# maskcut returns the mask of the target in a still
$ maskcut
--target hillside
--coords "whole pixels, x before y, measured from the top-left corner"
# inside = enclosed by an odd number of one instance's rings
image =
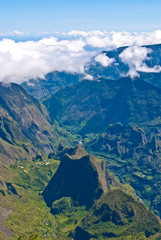
[[[79,144],[76,148],[70,149],[63,149],[59,147],[61,152],[66,151],[65,155],[61,159],[58,169],[50,181],[42,194],[46,203],[51,210],[51,213],[58,218],[60,232],[64,231],[64,236],[68,239],[80,240],[99,239],[121,239],[121,237],[138,237],[135,239],[146,239],[152,236],[154,240],[161,235],[161,226],[159,221],[154,214],[146,209],[144,205],[133,199],[136,197],[129,187],[128,192],[130,195],[127,194],[127,186],[120,183],[114,176],[110,175],[105,162],[101,159],[98,159],[93,156],[88,154]]]
[[[107,162],[109,169],[117,175],[122,182],[130,183],[135,190],[137,194],[151,210],[153,210],[156,214],[161,215],[161,201],[160,197],[161,189],[160,179],[161,169],[161,128],[160,124],[153,124],[149,125],[145,132],[143,129],[139,128],[127,127],[120,124],[111,125],[102,135],[87,143],[87,149],[105,158]]]
[[[25,159],[28,157],[34,158],[35,156],[43,153],[52,151],[57,145],[57,141],[61,135],[63,140],[63,134],[65,137],[65,132],[59,128],[58,124],[54,123],[52,127],[49,122],[49,118],[46,110],[44,106],[37,100],[33,97],[27,94],[23,88],[16,84],[12,84],[8,86],[0,85],[0,157],[1,161],[5,162],[9,162],[12,160],[19,160]]]
[[[51,215],[41,195],[41,193],[44,189],[46,185],[57,169],[59,162],[52,159],[43,158],[41,159],[36,159],[32,161],[25,159],[25,161],[16,161],[9,165],[5,164],[5,165],[0,164],[0,231],[0,240],[21,240],[19,239],[26,240],[44,239],[46,234],[47,239],[51,240],[55,239],[55,235],[56,229],[55,225],[56,223],[56,218]],[[36,238],[31,238],[34,236],[39,236]]]
[[[115,81],[104,79],[100,79],[100,81],[84,81],[75,86],[67,87],[61,90],[47,99],[43,102],[48,109],[51,119],[55,119],[62,125],[74,132],[84,135],[88,133],[99,133],[105,131],[109,124],[120,122],[125,125],[131,124],[136,126],[155,119],[160,116],[161,112],[161,90],[158,88],[148,83],[138,80],[134,81],[128,78],[122,78],[121,80]],[[54,104],[55,108],[52,108]]]
[[[122,191],[117,189],[118,190],[113,190],[103,194],[99,200],[93,205],[85,217],[80,225],[76,228],[74,240],[104,239],[147,239],[153,235],[152,239],[156,239],[155,236],[159,237],[158,232],[160,233],[161,229],[159,220],[155,217],[153,213],[148,211],[141,203],[137,203],[133,198]]]
[[[79,80],[82,77],[78,74],[72,74],[64,72],[55,72],[57,71],[49,73],[45,76],[45,79],[37,79],[39,80],[32,79],[28,82],[30,83],[26,82],[22,83],[22,87],[30,94],[39,99],[43,98],[52,94],[56,92],[62,88],[66,86],[78,84]]]

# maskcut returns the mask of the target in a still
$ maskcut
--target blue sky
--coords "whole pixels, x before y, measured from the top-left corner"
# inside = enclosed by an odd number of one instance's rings
[[[150,1],[150,0],[133,1],[121,0],[123,1],[115,0],[83,0],[79,1],[75,0],[36,0],[0,0],[0,32],[8,32],[16,30],[28,33],[35,33],[47,31],[52,32],[56,31],[67,32],[74,29],[87,31],[96,29],[100,30],[115,31],[128,31],[132,32],[135,31],[139,32],[144,31],[152,31],[157,29],[161,29],[161,1],[159,0]]]

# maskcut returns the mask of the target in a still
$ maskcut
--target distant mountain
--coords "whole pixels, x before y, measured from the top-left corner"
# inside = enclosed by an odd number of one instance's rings
[[[39,79],[37,80],[31,79],[28,84],[27,82],[22,83],[22,87],[30,94],[39,99],[41,99],[55,93],[62,88],[68,86],[75,85],[80,82],[84,80],[86,75],[91,75],[94,80],[101,78],[115,80],[117,80],[128,74],[129,66],[121,61],[119,55],[128,47],[122,47],[117,49],[109,51],[103,51],[96,54],[103,54],[115,60],[110,66],[105,67],[101,64],[95,61],[95,57],[92,58],[90,63],[85,67],[85,75],[75,73],[75,74],[63,72],[57,72],[57,71],[49,73],[45,76],[45,79]],[[145,47],[152,50],[152,52],[148,54],[148,59],[145,60],[145,63],[151,68],[157,65],[161,65],[161,43],[156,45],[150,45]],[[161,88],[161,73],[151,73],[139,72],[140,76],[140,79],[150,83],[157,87]]]
[[[0,85],[0,158],[4,163],[11,160],[21,159],[25,159],[28,157],[33,157],[40,153],[45,152],[50,152],[57,145],[57,141],[59,137],[59,131],[61,131],[58,125],[51,126],[49,122],[49,117],[45,108],[40,102],[33,97],[27,94],[24,89],[20,86],[16,84],[12,84],[8,86]]]
[[[120,122],[125,125],[131,124],[136,126],[153,120],[156,118],[161,116],[161,89],[158,88],[150,84],[140,80],[132,80],[128,78],[122,78],[122,79],[115,81],[104,79],[100,79],[100,81],[84,81],[74,86],[64,88],[53,95],[43,102],[48,109],[51,119],[55,119],[62,125],[74,132],[84,135],[88,133],[99,133],[105,131],[109,124]]]
[[[55,72],[50,73],[45,76],[45,79],[38,79],[36,80],[32,79],[28,82],[26,82],[22,83],[22,87],[30,94],[39,99],[43,98],[52,94],[56,92],[62,88],[66,86],[74,85],[78,83],[78,82],[84,77],[78,74],[74,74],[63,72],[59,72],[55,71]]]
[[[89,64],[88,74],[92,75],[95,79],[100,78],[104,78],[108,79],[117,80],[121,78],[123,76],[127,75],[127,74],[129,70],[129,66],[123,62],[122,62],[120,57],[119,56],[127,47],[122,47],[117,49],[109,51],[104,51],[101,53],[115,60],[110,66],[105,67],[100,64],[93,59],[90,65]],[[147,65],[147,66],[152,68],[157,65],[161,65],[161,44],[156,44],[158,45],[154,45],[144,46],[147,48],[152,50],[152,52],[148,53],[148,57],[149,58],[144,61]],[[140,79],[148,82],[154,85],[155,86],[161,87],[161,73],[149,73],[139,72],[140,76]],[[156,79],[158,80],[153,80]]]

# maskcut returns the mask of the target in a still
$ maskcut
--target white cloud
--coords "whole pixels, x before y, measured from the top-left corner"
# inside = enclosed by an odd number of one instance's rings
[[[120,56],[123,61],[130,66],[130,70],[129,74],[132,76],[138,75],[138,71],[156,72],[160,72],[160,66],[156,66],[153,68],[148,68],[144,61],[147,58],[148,50],[144,48],[138,48],[141,49],[141,55],[139,49],[133,46],[138,46],[161,43],[161,30],[156,31],[149,33],[110,32],[93,30],[88,32],[75,30],[68,33],[55,33],[55,37],[47,37],[37,41],[16,42],[9,39],[4,39],[0,41],[0,82],[15,82],[20,83],[28,80],[32,78],[44,78],[47,73],[54,71],[64,71],[72,73],[78,73],[86,75],[86,71],[85,70],[92,57],[96,56],[95,60],[104,66],[109,66],[115,61],[102,54],[96,55],[95,48],[99,48],[99,53],[101,49],[108,50],[124,46],[129,46],[134,47],[125,51]],[[18,38],[28,36],[24,33],[16,30],[12,32],[0,34],[1,38],[5,36],[9,38],[11,36],[18,36]],[[38,35],[40,38],[44,33]],[[93,79],[89,75],[88,78]],[[29,35],[31,39],[31,35]]]
[[[114,58],[110,58],[104,54],[100,54],[95,57],[95,61],[99,63],[103,66],[105,67],[109,66],[113,65],[111,64],[116,60]]]
[[[67,35],[72,36],[76,36],[74,37],[78,36],[76,37],[80,36],[84,37],[93,36],[98,36],[96,35],[100,36],[104,36],[105,32],[99,31],[100,30],[95,30],[87,32],[83,31],[73,30],[72,31],[67,33]]]
[[[24,32],[18,31],[19,30],[15,30],[14,29],[13,34],[18,35],[24,35]]]
[[[111,49],[116,47],[114,46],[112,46],[111,43],[110,39],[107,37],[91,36],[87,38],[86,41],[88,45],[93,47],[96,48],[104,48]]]
[[[104,32],[103,35],[98,35],[94,34],[90,36],[89,33],[86,37],[86,40],[87,44],[94,47],[95,48],[105,48],[108,50],[113,49],[124,46],[140,46],[145,45],[156,44],[161,43],[161,30],[158,30],[153,32],[147,33],[139,33],[119,32],[114,32],[116,31],[108,32]]]
[[[158,73],[156,72],[161,72],[161,66],[156,66],[152,68],[148,67],[144,61],[149,59],[148,54],[152,52],[152,50],[148,48],[144,47],[141,47],[135,46],[133,47],[129,47],[124,50],[119,56],[122,62],[123,62],[128,65],[130,70],[129,71],[127,75],[131,77],[132,78],[139,77],[139,73],[137,72],[153,72]]]
[[[159,30],[152,32],[146,32],[138,33],[134,32],[132,33],[124,31],[122,32],[114,32],[116,31],[109,32],[103,31],[98,31],[96,30],[87,32],[83,31],[78,31],[74,30],[66,34],[67,35],[73,37],[81,37],[87,44],[87,45],[91,46],[95,48],[105,48],[108,50],[113,49],[124,46],[140,46],[145,45],[156,44],[161,43],[161,30]]]
[[[94,54],[93,52],[88,52],[84,50],[85,43],[81,39],[75,40],[64,40],[60,41],[56,38],[52,37],[50,38],[45,38],[38,41],[16,42],[12,40],[6,39],[0,41],[0,81],[7,82],[13,82],[20,83],[28,80],[32,78],[44,78],[47,73],[54,71],[64,71],[72,73],[79,73],[83,74],[85,65],[89,62],[91,58]]]
[[[89,74],[85,74],[84,79],[90,80],[94,80],[93,76]]]
[[[25,35],[25,33],[17,30],[13,30],[15,31],[9,32],[0,33],[0,36],[3,37],[16,36],[16,35],[19,36]]]

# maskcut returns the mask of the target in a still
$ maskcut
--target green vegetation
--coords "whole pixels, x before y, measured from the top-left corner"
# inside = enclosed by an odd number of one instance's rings
[[[51,119],[55,119],[64,127],[74,133],[78,133],[84,136],[91,133],[100,133],[106,130],[109,125],[119,122],[125,125],[131,124],[132,125],[138,126],[142,124],[153,120],[161,115],[161,111],[160,107],[161,103],[161,89],[157,88],[150,84],[137,79],[134,81],[128,78],[123,78],[117,81],[104,79],[100,79],[100,81],[83,81],[77,85],[64,88],[53,95],[52,95],[47,99],[43,101],[49,112]]]
[[[60,128],[58,123],[55,120],[51,126],[50,121],[47,111],[44,106],[37,100],[25,92],[24,89],[16,84],[11,84],[11,86],[6,87],[0,84],[0,147],[0,160],[4,162],[5,157],[5,163],[13,161],[18,160],[32,159],[38,155],[43,155],[47,152],[51,152],[55,148],[57,147],[59,142],[62,142],[64,145],[69,144],[69,145],[76,141],[76,137],[71,135],[70,133]]]
[[[144,201],[145,205],[158,215],[161,215],[161,207],[160,209],[161,201],[160,195],[161,193],[161,180],[160,176],[161,172],[161,154],[160,129],[160,124],[153,124],[146,127],[146,133],[142,128],[137,128],[127,127],[120,124],[116,124],[110,126],[105,133],[93,140],[88,143],[87,148],[99,156],[105,157],[109,169],[124,183],[129,183],[135,190],[137,195]],[[154,133],[158,132],[157,133],[154,138]]]
[[[46,237],[49,239],[54,239],[55,237],[57,219],[51,214],[45,203],[41,194],[45,186],[53,175],[58,167],[59,163],[60,162],[52,159],[48,160],[43,159],[43,161],[28,161],[16,163],[10,166],[1,166],[0,168],[1,182],[0,189],[5,194],[1,194],[1,206],[2,212],[6,213],[6,217],[4,220],[3,215],[5,214],[0,215],[1,222],[4,235],[1,239],[7,239],[4,237],[8,234],[11,235],[11,239],[21,239],[25,240],[32,239],[46,239]]]
[[[26,93],[23,88],[15,84],[5,87],[0,83],[0,214],[0,239],[33,240],[49,239],[66,240],[111,239],[121,240],[136,239],[140,240],[147,239],[161,239],[161,226],[159,221],[149,209],[161,217],[161,127],[160,120],[161,90],[140,80],[132,81],[126,77],[117,81],[102,79],[98,81],[84,81],[74,86],[68,86],[43,101],[44,105],[40,102]],[[78,82],[78,78],[74,80],[73,76],[66,83],[66,76],[60,74],[64,79],[58,87],[48,79],[46,83],[50,85],[46,92],[42,81],[40,98],[56,91],[63,86]],[[97,158],[89,154],[79,145],[72,149],[79,141],[83,143],[88,151],[97,155]],[[59,73],[53,73],[48,78],[60,78]],[[145,206],[139,203],[144,202]]]
[[[76,239],[79,232],[83,230],[89,234],[91,239],[103,239],[107,238],[112,239],[111,236],[115,239],[129,239],[135,236],[135,239],[146,239],[148,235],[155,237],[155,233],[159,238],[160,224],[156,217],[151,213],[141,204],[137,202],[130,196],[117,189],[119,187],[134,196],[132,193],[134,191],[130,186],[121,184],[107,169],[105,163],[102,159],[98,159],[88,155],[82,147],[78,145],[76,148],[64,148],[60,146],[55,155],[62,161],[59,166],[60,161],[50,158],[38,157],[32,160],[20,161],[9,166],[1,166],[0,171],[1,175],[0,188],[0,192],[2,201],[0,206],[3,214],[0,214],[2,232],[0,236],[2,240],[9,239],[20,239],[24,240],[35,239],[55,239],[62,240],[71,239]],[[59,189],[62,180],[65,176],[71,176],[75,173],[73,181],[77,185],[78,191],[69,192],[71,186],[73,188],[73,183],[68,184],[67,178],[64,182],[65,189],[68,189],[68,197],[62,192],[62,197],[57,196],[57,200],[52,201],[51,209],[47,208],[42,196],[43,191],[45,187],[52,183],[52,179],[58,174],[60,179],[56,183]],[[93,199],[91,205],[95,202],[91,209],[81,199],[88,199],[88,204],[90,201],[85,188],[91,189],[87,175],[94,185],[96,181],[96,186],[100,189],[102,193],[105,192],[100,199],[101,193],[97,195],[90,194]],[[100,207],[107,202],[111,209],[109,213],[103,211],[93,218],[93,212],[96,206]],[[78,166],[81,175],[76,177],[78,173],[76,170]],[[62,166],[66,160],[69,164]],[[86,175],[84,171],[87,167],[88,170]],[[65,155],[60,158],[62,151]],[[96,193],[98,193],[97,187],[95,189]],[[108,189],[115,189],[108,192]],[[77,167],[73,169],[73,164]],[[104,215],[105,220],[101,219]],[[137,211],[137,217],[134,216]],[[83,226],[89,226],[88,229]],[[114,216],[111,211],[115,212]],[[81,182],[77,180],[81,178]],[[4,218],[4,212],[6,217]]]
[[[161,238],[161,226],[159,220],[155,217],[153,213],[148,211],[141,203],[137,203],[132,197],[126,194],[120,190],[112,190],[102,195],[102,197],[94,204],[85,217],[80,225],[76,229],[75,240],[82,239],[86,240],[89,239],[129,239],[133,237],[137,239],[146,239],[150,237],[150,236],[154,236],[154,240],[156,232]]]
[[[62,233],[65,238],[77,240],[99,239],[114,238],[118,239],[124,237],[131,238],[134,236],[139,239],[146,239],[152,236],[156,239],[155,234],[161,237],[161,226],[159,221],[153,213],[148,211],[143,204],[139,203],[137,197],[135,201],[132,192],[134,190],[127,185],[123,185],[117,181],[117,179],[108,172],[106,166],[105,162],[88,155],[81,146],[78,146],[74,149],[63,149],[61,145],[59,148],[61,152],[66,151],[65,155],[61,157],[61,162],[57,171],[47,186],[43,194],[45,200],[47,204],[51,209],[51,213],[57,216],[59,234]],[[101,194],[93,195],[90,181],[94,187],[94,193],[98,193],[98,185],[101,190]],[[121,188],[132,195],[131,196],[117,188]],[[97,180],[100,185],[96,184]],[[87,168],[89,172],[85,172]],[[70,151],[71,155],[68,154]]]

